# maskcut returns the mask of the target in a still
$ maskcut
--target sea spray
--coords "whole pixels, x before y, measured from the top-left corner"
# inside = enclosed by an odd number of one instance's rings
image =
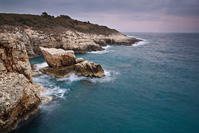
[[[131,37],[136,38],[141,40],[143,41],[140,41],[132,45],[134,47],[140,46],[150,43],[148,40],[134,36],[128,36]]]
[[[95,51],[89,52],[87,53],[98,54],[105,54],[110,52],[114,50],[110,50],[110,48],[113,46],[108,45],[102,48],[106,49],[102,51]]]

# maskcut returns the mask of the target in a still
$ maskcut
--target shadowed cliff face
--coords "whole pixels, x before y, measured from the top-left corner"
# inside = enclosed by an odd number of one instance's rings
[[[25,46],[23,42],[15,40],[15,36],[10,35],[4,36],[0,33],[0,128],[0,132],[7,132],[12,130],[15,129],[20,122],[26,119],[32,114],[34,114],[34,112],[38,110],[39,106],[41,103],[41,101],[37,93],[37,88],[33,85],[32,76],[32,72],[29,61]]]

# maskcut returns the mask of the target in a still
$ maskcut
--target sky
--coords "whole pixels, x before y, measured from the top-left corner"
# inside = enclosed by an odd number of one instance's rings
[[[199,0],[0,0],[0,13],[9,13],[32,14],[41,14],[42,12],[46,12],[51,15],[55,16],[64,15],[68,15],[72,18],[79,20],[85,21],[89,21],[96,24],[103,25],[116,29],[122,32],[199,32]]]

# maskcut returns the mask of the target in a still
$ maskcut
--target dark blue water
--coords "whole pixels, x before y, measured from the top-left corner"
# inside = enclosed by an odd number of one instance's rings
[[[107,76],[101,79],[90,79],[73,75],[68,78],[62,79],[56,79],[45,75],[34,79],[34,82],[40,82],[47,88],[49,94],[56,95],[57,99],[48,105],[43,105],[36,115],[19,127],[15,132],[44,133],[44,132],[53,133],[115,133],[199,133],[199,34],[165,33],[128,33],[126,34],[145,39],[145,41],[134,46],[108,46],[104,52],[94,52],[75,56],[82,57],[86,60],[101,64],[105,70]],[[40,64],[40,67],[45,65],[42,57],[31,60],[32,63]]]

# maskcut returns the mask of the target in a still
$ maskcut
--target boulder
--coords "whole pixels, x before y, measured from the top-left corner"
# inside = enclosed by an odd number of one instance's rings
[[[77,64],[76,64],[74,68],[75,68],[75,73],[79,76],[94,77],[101,77],[105,76],[103,68],[102,69],[101,65],[93,63],[94,62],[85,61]]]
[[[75,65],[68,66],[62,67],[53,68],[48,66],[49,67],[40,68],[40,70],[41,72],[49,75],[53,77],[61,78],[65,78],[69,76],[70,74],[74,73],[79,76],[94,77],[100,77],[98,78],[105,76],[103,68],[102,69],[101,65],[93,63],[94,62],[84,61],[83,62],[75,64]]]
[[[47,104],[51,102],[53,99],[53,97],[44,95],[46,92],[46,88],[45,88],[41,85],[43,84],[38,83],[34,84],[34,85],[36,89],[37,93],[39,96],[42,102],[43,103]]]
[[[82,58],[78,58],[77,60],[76,58],[76,63],[80,63],[84,61],[84,59]]]
[[[75,60],[76,56],[75,58],[74,51],[70,50],[66,50],[53,48],[48,48],[40,47],[40,49],[46,61],[49,66],[54,68],[64,66],[69,66],[74,65],[76,61]]]
[[[32,70],[36,70],[37,66],[35,64],[31,64],[31,68]]]
[[[43,68],[38,69],[42,72],[42,73],[47,74],[53,77],[61,78],[65,78],[69,76],[70,74],[74,72],[74,65],[69,66],[61,67],[53,68],[48,66]]]
[[[39,71],[32,71],[32,77],[37,77],[41,75]]]

